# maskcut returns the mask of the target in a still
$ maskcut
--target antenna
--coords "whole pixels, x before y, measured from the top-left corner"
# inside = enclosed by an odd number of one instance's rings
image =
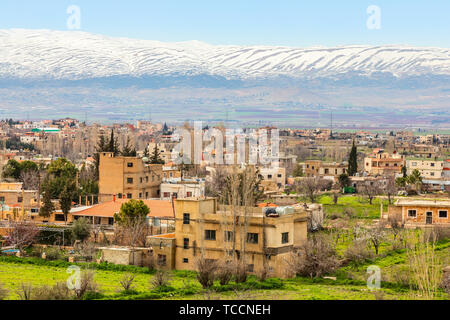
[[[331,117],[330,121],[331,119],[331,123],[330,138],[334,137],[333,136],[333,111],[331,111]]]

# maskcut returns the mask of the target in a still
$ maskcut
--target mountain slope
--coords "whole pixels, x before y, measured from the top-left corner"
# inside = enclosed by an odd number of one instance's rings
[[[215,46],[195,41],[176,43],[166,43],[155,41],[115,38],[81,32],[11,29],[13,30],[0,30],[0,79],[50,79],[79,80],[110,77],[147,77],[156,76],[187,77],[205,75],[238,80],[264,79],[277,77],[300,78],[333,78],[348,74],[367,76],[379,74],[389,74],[398,78],[414,77],[423,75],[450,76],[450,49],[401,46],[394,45],[384,46],[367,46],[359,45],[330,48],[301,48],[258,46]]]

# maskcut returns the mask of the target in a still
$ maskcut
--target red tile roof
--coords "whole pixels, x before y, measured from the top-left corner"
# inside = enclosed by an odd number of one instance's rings
[[[119,212],[122,204],[128,201],[124,199],[116,199],[118,200],[98,204],[84,210],[72,213],[72,215],[77,216],[85,216],[108,217],[113,217],[115,213]],[[170,201],[164,200],[142,200],[150,209],[149,217],[164,217],[173,218],[174,216],[172,205]]]

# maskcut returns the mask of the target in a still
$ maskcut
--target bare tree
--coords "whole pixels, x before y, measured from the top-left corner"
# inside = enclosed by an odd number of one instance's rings
[[[151,279],[150,281],[151,289],[156,289],[164,286],[168,286],[170,282],[171,278],[169,273],[167,271],[163,270],[157,270],[154,275]]]
[[[75,288],[75,293],[78,299],[81,299],[86,293],[91,292],[98,292],[99,290],[98,285],[95,281],[94,279],[95,275],[95,272],[91,270],[85,270],[81,275],[80,283],[80,287],[76,289]]]
[[[377,255],[379,254],[379,250],[380,246],[385,239],[386,234],[385,231],[385,223],[384,223],[380,221],[376,225],[372,227],[367,230],[367,239],[372,245],[374,248],[376,256]]]
[[[387,178],[385,187],[384,187],[386,195],[387,195],[389,204],[392,204],[392,198],[398,191],[398,189],[395,180],[395,176],[392,175]]]
[[[8,231],[8,242],[13,246],[17,248],[23,253],[23,249],[29,246],[35,242],[38,235],[40,231],[38,227],[33,223],[26,222],[20,221],[13,221],[10,223],[10,227]]]
[[[213,285],[215,278],[217,269],[218,269],[217,261],[208,259],[205,258],[204,255],[202,255],[196,259],[195,262],[196,267],[197,271],[197,279],[200,283],[204,289],[211,287]]]
[[[20,177],[20,181],[22,181],[24,190],[38,190],[39,186],[39,172],[35,170],[26,170],[21,172]]]
[[[300,179],[297,185],[297,192],[306,194],[307,197],[314,203],[318,194],[318,192],[324,188],[325,186],[325,181],[319,177],[310,177],[308,178]]]
[[[362,189],[363,194],[368,198],[370,204],[372,204],[374,199],[376,196],[377,195],[381,194],[381,190],[379,182],[375,181],[367,181],[367,182],[363,184]]]
[[[133,289],[133,283],[135,279],[135,275],[130,273],[125,273],[120,281],[120,283],[122,287],[125,291],[129,291],[129,290]]]
[[[291,258],[287,260],[287,267],[291,270],[287,270],[297,275],[313,277],[320,277],[328,273],[335,271],[340,265],[335,245],[329,236],[321,235],[315,235],[310,238],[296,253],[292,253]]]
[[[400,214],[392,214],[388,216],[388,218],[387,223],[390,225],[394,240],[396,240],[400,233],[401,233],[405,226],[405,223],[403,222]]]

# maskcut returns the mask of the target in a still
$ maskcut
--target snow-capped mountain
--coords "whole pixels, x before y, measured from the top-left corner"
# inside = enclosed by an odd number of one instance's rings
[[[139,77],[165,76],[188,77],[204,75],[222,77],[228,80],[241,80],[264,79],[276,77],[301,78],[332,78],[347,74],[355,74],[359,76],[370,76],[376,74],[388,74],[397,78],[423,76],[450,76],[450,49],[405,46],[401,45],[371,46],[357,45],[328,48],[322,47],[304,48],[261,46],[212,45],[196,41],[169,43],[155,41],[108,37],[84,32],[12,29],[0,31],[0,79],[19,79],[80,80],[110,77]]]

